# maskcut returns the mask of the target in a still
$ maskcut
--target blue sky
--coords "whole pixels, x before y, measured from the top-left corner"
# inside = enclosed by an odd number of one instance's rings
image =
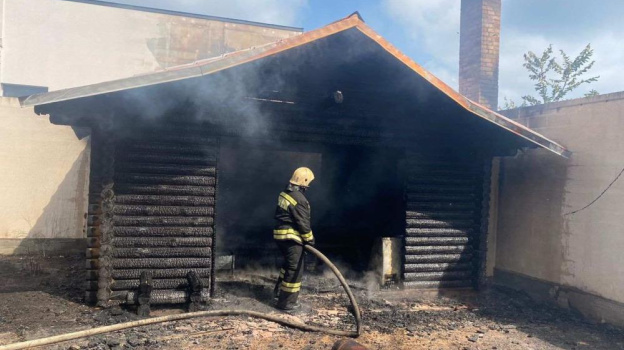
[[[453,87],[457,88],[460,0],[150,0],[108,0],[115,2],[263,22],[301,27],[307,30],[315,29],[344,17],[357,10],[371,27],[420,64]],[[601,76],[599,80],[591,85],[583,86],[571,97],[579,97],[594,87],[601,93],[624,91],[624,0],[601,0],[592,2],[585,0],[503,0],[499,93],[500,101],[505,97],[518,101],[523,94],[533,94],[534,90],[524,68],[522,54],[530,50],[540,54],[550,43],[556,50],[561,49],[574,56],[589,42],[593,45],[596,63],[591,73]]]

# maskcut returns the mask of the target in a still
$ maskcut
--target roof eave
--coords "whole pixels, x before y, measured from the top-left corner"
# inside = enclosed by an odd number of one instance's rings
[[[510,132],[538,146],[546,149],[558,155],[569,158],[571,154],[566,148],[525,126],[503,116],[463,96],[404,54],[364,23],[359,14],[355,13],[348,17],[318,29],[296,36],[258,47],[226,54],[219,58],[206,60],[160,72],[144,75],[145,82],[132,84],[138,77],[129,78],[93,85],[98,87],[89,94],[79,96],[85,97],[161,83],[169,82],[207,75],[283,52],[352,28],[356,28],[390,54],[469,112]],[[20,103],[23,107],[47,104],[73,99],[72,93],[85,87],[78,87],[30,96],[20,99]]]

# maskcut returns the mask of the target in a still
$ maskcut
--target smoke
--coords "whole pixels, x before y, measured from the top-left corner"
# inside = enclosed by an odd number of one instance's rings
[[[308,133],[298,128],[312,127],[314,136],[325,137],[325,129],[330,131],[334,124],[325,123],[324,106],[312,103],[325,102],[323,92],[342,88],[339,81],[366,80],[368,73],[376,77],[380,72],[363,69],[350,71],[350,65],[366,61],[377,46],[365,45],[343,45],[339,55],[330,54],[337,44],[322,43],[306,46],[305,52],[285,58],[268,58],[201,77],[133,89],[113,94],[118,115],[119,131],[141,134],[142,127],[167,129],[181,124],[201,126],[201,132],[221,136],[218,170],[219,182],[217,200],[217,252],[235,254],[238,266],[261,264],[262,258],[280,257],[272,240],[273,219],[277,196],[287,183],[292,171],[299,166],[309,166],[318,176],[307,195],[312,205],[312,225],[320,247],[328,246],[331,254],[344,259],[343,268],[355,278],[363,279],[363,289],[375,291],[374,273],[362,274],[366,270],[374,237],[396,233],[401,220],[395,217],[402,202],[401,185],[397,178],[396,160],[398,156],[394,150],[331,145],[319,141],[301,142],[285,141],[279,132],[288,132],[289,136]],[[282,114],[280,101],[294,102],[293,108]],[[345,125],[365,129],[353,124],[353,115]],[[345,89],[346,105],[351,96]],[[298,106],[303,99],[308,105]],[[336,140],[342,136],[334,133]]]

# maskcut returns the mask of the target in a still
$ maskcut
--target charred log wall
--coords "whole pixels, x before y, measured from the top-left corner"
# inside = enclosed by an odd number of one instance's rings
[[[141,129],[135,133],[120,133],[114,141],[108,136],[107,143],[99,142],[93,145],[92,173],[100,176],[92,175],[91,193],[96,193],[90,206],[89,233],[94,239],[89,250],[87,296],[92,302],[95,296],[100,304],[107,304],[110,299],[121,298],[132,303],[136,297],[140,274],[147,271],[152,277],[155,298],[153,303],[173,303],[184,302],[184,294],[188,284],[186,277],[189,271],[195,271],[206,287],[213,287],[213,259],[215,224],[215,201],[217,180],[217,138],[198,131],[192,132],[187,129],[181,134],[166,130]],[[108,171],[101,170],[108,166]],[[96,161],[100,158],[107,161]]]
[[[108,140],[110,134],[106,127],[97,126],[92,128],[91,141],[91,160],[88,213],[87,228],[86,273],[86,288],[85,301],[89,303],[93,303],[97,302],[97,298],[99,273],[99,263],[98,259],[100,255],[101,241],[101,224],[103,219],[102,204],[103,177],[114,167],[112,154],[106,155],[110,143]]]
[[[405,249],[403,272],[405,286],[411,288],[440,288],[471,287],[478,288],[482,285],[485,268],[485,258],[487,223],[489,208],[489,162],[478,159],[468,159],[461,161],[424,159],[415,155],[408,155],[407,164]]]

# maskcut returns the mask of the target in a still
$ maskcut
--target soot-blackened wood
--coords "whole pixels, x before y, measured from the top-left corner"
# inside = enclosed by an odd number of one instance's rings
[[[125,153],[121,159],[125,162],[153,163],[160,164],[164,163],[169,164],[191,165],[202,166],[207,166],[214,165],[215,160],[213,155],[171,155],[153,154],[131,153]]]
[[[214,186],[215,182],[214,177],[204,176],[174,175],[162,175],[131,173],[121,173],[116,176],[116,180],[121,183],[122,182],[126,184],[140,184],[171,185],[209,186]]]
[[[463,263],[429,263],[411,264],[407,264],[403,267],[405,272],[438,272],[449,271],[468,270],[472,271],[473,267],[471,263]]]
[[[425,246],[430,245],[464,245],[470,242],[470,237],[406,237],[405,240],[407,245],[421,245]]]
[[[131,163],[120,164],[120,167],[124,168],[127,172],[136,173],[161,174],[168,175],[190,175],[215,176],[215,167],[213,166],[178,165],[155,164],[145,163],[137,163],[133,162]]]
[[[187,273],[188,273],[189,269],[185,268],[178,269],[148,269],[148,270],[154,279],[166,279],[185,278]],[[146,270],[136,269],[115,269],[113,272],[113,278],[116,280],[134,280],[139,278],[141,272]],[[211,275],[211,268],[192,268],[200,277],[205,278],[209,278]]]
[[[481,213],[481,223],[479,232],[478,245],[476,255],[478,259],[476,263],[477,275],[475,288],[478,290],[484,289],[487,285],[487,257],[488,235],[489,222],[490,202],[492,168],[492,158],[486,158],[483,163],[483,183],[482,190]]]
[[[141,216],[212,216],[214,213],[214,207],[191,207],[169,206],[156,206],[134,205],[116,205],[114,213],[116,215]]]
[[[116,203],[121,204],[141,204],[148,205],[171,206],[215,206],[215,199],[211,196],[183,196],[161,195],[118,195],[116,199]]]
[[[462,253],[466,252],[470,253],[473,251],[473,247],[470,245],[459,245],[439,246],[433,245],[431,246],[407,246],[405,250],[406,254],[445,254]]]
[[[86,255],[87,259],[99,258],[100,236],[100,232],[99,227],[101,223],[99,219],[101,215],[101,179],[100,175],[101,171],[101,149],[100,144],[102,135],[97,127],[92,128],[91,141],[90,175],[89,184],[89,196],[88,215],[98,216],[95,220],[91,220],[92,224],[87,224],[87,248]],[[97,290],[98,292],[97,270],[91,270],[87,269],[87,281],[91,288],[87,289],[85,296],[85,302],[91,304],[97,303]],[[93,251],[97,251],[97,255],[92,254]]]
[[[211,245],[213,253],[211,259],[211,269],[210,282],[209,294],[212,298],[215,296],[216,280],[215,276],[216,272],[216,254],[214,254],[214,247],[216,247],[216,225],[214,225],[215,233],[213,236],[212,247]],[[215,153],[216,157],[215,178],[215,203],[217,198],[218,190],[218,179],[219,181],[218,172],[219,160],[221,140],[219,137],[215,139],[216,149]],[[213,213],[213,217],[215,224],[217,221],[217,216],[216,205]]]
[[[408,288],[420,289],[441,288],[461,288],[472,287],[473,283],[473,279],[468,279],[464,280],[460,280],[438,281],[406,281],[402,284]]]
[[[405,263],[444,263],[463,262],[470,261],[474,255],[468,253],[466,254],[438,254],[416,255],[405,255]]]
[[[112,260],[112,267],[122,269],[144,269],[167,268],[209,268],[212,266],[210,259],[198,258],[141,258],[137,259],[131,258],[116,258]]]
[[[119,186],[118,185],[117,193],[122,194],[136,194],[159,195],[168,195],[181,196],[185,195],[192,196],[214,196],[214,187],[207,186],[169,185],[150,185],[124,184]]]
[[[163,237],[172,237],[170,238],[179,237],[179,238],[186,237],[201,237],[208,238],[213,236],[214,231],[214,227],[156,227],[134,226],[125,226],[119,227],[119,226],[114,229],[116,237],[133,237],[134,241],[144,240],[147,244],[151,244],[151,241],[158,242],[158,238]]]
[[[166,154],[181,155],[190,155],[203,156],[208,155],[209,157],[215,154],[217,148],[208,146],[197,147],[196,145],[190,145],[171,143],[167,143],[151,142],[147,143],[141,142],[127,142],[123,144],[127,150],[127,154],[157,154],[162,155]]]
[[[168,304],[184,304],[188,302],[189,296],[188,291],[184,290],[153,290],[151,296],[150,303],[151,305]],[[122,292],[125,299],[128,304],[137,304],[137,296],[135,291]],[[205,302],[209,300],[210,296],[208,292],[204,290],[202,293],[202,301]]]
[[[148,237],[116,237],[113,244],[117,247],[205,247],[209,248],[213,246],[212,242],[212,238],[194,237]]]
[[[430,218],[414,219],[409,218],[405,221],[408,228],[413,227],[417,228],[421,227],[436,228],[468,228],[475,227],[475,223],[474,220],[455,220],[449,219],[443,220]]]
[[[213,217],[188,217],[166,216],[121,216],[115,215],[113,219],[115,226],[141,226],[156,227],[171,226],[194,227],[209,227],[213,225]]]
[[[188,279],[184,278],[153,278],[152,283],[154,290],[167,289],[183,290],[188,288]],[[139,279],[115,279],[112,284],[112,290],[116,291],[125,290],[132,290],[137,289],[140,283]],[[209,286],[210,278],[203,278],[202,282],[204,286]],[[147,270],[151,273],[154,273],[154,270]],[[209,272],[205,274],[209,276]],[[189,271],[185,269],[184,271]]]
[[[479,160],[471,155],[450,155],[436,157],[407,153],[405,197],[406,203],[403,277],[405,281],[404,286],[418,288],[437,288],[473,286],[477,278],[475,267],[479,256],[475,245],[479,243],[481,224],[483,176]]]
[[[215,140],[200,136],[196,128],[186,128],[183,133],[173,135],[177,131],[163,130],[152,132],[143,128],[136,138],[120,141],[116,162],[115,183],[114,236],[113,243],[115,250],[112,256],[115,298],[122,296],[129,303],[138,303],[137,281],[142,271],[151,273],[153,290],[149,304],[162,303],[198,303],[206,299],[207,289],[213,282],[214,236],[217,163],[218,146]],[[195,271],[197,282],[191,286],[188,277],[189,271]]]
[[[408,227],[405,232],[407,236],[412,237],[420,237],[427,236],[436,237],[459,236],[469,236],[473,234],[475,230],[471,228],[426,228],[428,227],[420,228],[416,228]]]
[[[122,248],[116,247],[113,253],[113,257],[118,258],[172,258],[176,257],[187,258],[211,258],[211,249],[193,247],[175,248],[171,247],[153,248]]]
[[[201,310],[202,298],[202,294],[204,286],[202,281],[196,272],[191,271],[187,274],[188,286],[189,299],[188,306],[188,311],[193,312]]]
[[[141,272],[140,279],[137,296],[137,301],[138,305],[137,312],[138,316],[143,317],[148,317],[150,314],[150,303],[151,295],[153,288],[152,281],[152,277],[150,273],[146,272]]]
[[[405,281],[437,281],[458,280],[462,280],[471,279],[472,275],[472,270],[462,270],[458,271],[450,271],[428,272],[405,272]]]
[[[97,297],[99,305],[105,307],[109,305],[111,291],[112,273],[112,252],[113,248],[112,241],[114,237],[114,230],[113,214],[115,202],[114,184],[115,170],[115,135],[113,131],[113,120],[112,117],[101,122],[99,132],[101,133],[100,146],[101,170],[100,168],[101,186],[101,200],[100,204],[101,208],[100,229],[99,269],[98,280],[98,292]]]

